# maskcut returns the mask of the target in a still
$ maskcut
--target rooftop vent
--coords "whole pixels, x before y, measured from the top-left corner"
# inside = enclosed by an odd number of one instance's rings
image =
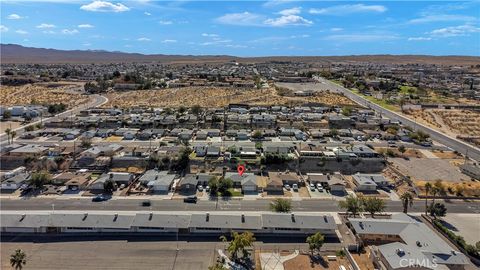
[[[207,211],[206,216],[206,222],[209,222],[209,214]]]
[[[292,212],[291,217],[292,222],[296,223],[294,222],[296,222],[294,214]]]
[[[416,245],[419,247],[423,246],[422,245],[420,241],[416,241]]]
[[[150,212],[149,215],[149,220],[152,220],[153,216],[153,212]]]
[[[245,223],[245,216],[243,213],[241,216],[241,222],[244,223]]]
[[[402,249],[397,249],[396,251],[397,255],[402,256],[406,255],[405,254],[405,251]]]
[[[115,212],[113,221],[115,222],[118,218],[118,213],[116,213]]]
[[[20,222],[23,221],[26,216],[25,212],[24,214],[21,215]]]
[[[85,212],[83,217],[82,220],[83,221],[88,217],[88,213]]]

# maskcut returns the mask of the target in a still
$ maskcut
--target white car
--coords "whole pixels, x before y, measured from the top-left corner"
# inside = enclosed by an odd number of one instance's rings
[[[293,184],[292,187],[294,191],[298,191],[298,185],[297,184]]]
[[[315,184],[311,183],[310,183],[309,187],[310,185],[310,190],[313,191],[315,191]]]
[[[290,185],[289,184],[285,184],[284,188],[287,190],[290,190]]]
[[[198,188],[199,191],[203,191],[203,186],[201,185],[199,185]]]

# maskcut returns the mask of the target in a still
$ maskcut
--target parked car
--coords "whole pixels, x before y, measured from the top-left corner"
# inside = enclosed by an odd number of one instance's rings
[[[198,198],[195,196],[192,196],[184,198],[184,202],[187,203],[197,203]]]
[[[198,191],[203,191],[203,186],[201,185],[198,186]]]
[[[289,191],[291,189],[289,184],[285,184],[284,188]]]
[[[315,191],[315,184],[311,183],[310,183],[309,187],[310,185],[310,190],[313,191]]]
[[[207,191],[205,192],[210,192],[210,187],[207,185],[205,189]]]
[[[105,201],[108,199],[103,195],[99,195],[95,196],[92,200],[94,202],[100,202]]]
[[[298,191],[298,185],[297,184],[293,184],[292,187],[294,191]]]

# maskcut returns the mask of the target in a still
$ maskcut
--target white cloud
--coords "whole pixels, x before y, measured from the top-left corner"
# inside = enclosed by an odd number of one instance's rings
[[[378,42],[393,40],[398,39],[398,36],[394,35],[376,34],[345,34],[343,35],[332,35],[325,37],[325,40],[341,42],[369,42],[380,41]]]
[[[10,29],[9,28],[3,25],[0,25],[0,32],[6,32]]]
[[[466,36],[472,33],[478,33],[480,32],[480,28],[469,24],[464,25],[436,29],[430,32],[430,35],[434,37],[449,37]]]
[[[88,43],[84,43],[81,45],[86,46],[90,46],[93,44],[86,42]]]
[[[79,31],[75,29],[69,30],[71,29],[63,29],[61,32],[62,34],[71,35],[79,33]]]
[[[265,20],[264,23],[268,25],[278,27],[292,25],[310,25],[314,23],[300,16],[296,15],[285,15],[287,16],[282,16],[278,18],[270,19]]]
[[[248,12],[244,12],[242,13],[232,13],[226,14],[216,19],[217,22],[224,24],[234,25],[249,26],[260,25],[263,18],[263,16],[256,14]]]
[[[459,15],[458,15],[457,15],[435,14],[437,15],[428,15],[408,21],[408,23],[415,24],[423,23],[440,22],[461,21],[467,22],[476,20],[476,18],[471,16]]]
[[[43,23],[41,24],[36,26],[36,28],[40,29],[44,29],[55,28],[56,26],[52,24]]]
[[[262,5],[265,7],[271,7],[280,5],[293,2],[297,1],[299,0],[270,0],[266,2]]]
[[[76,27],[80,28],[94,28],[94,26],[90,24],[81,24]]]
[[[372,5],[356,4],[352,4],[350,5],[344,5],[332,6],[327,8],[323,8],[319,9],[313,8],[309,10],[309,13],[313,14],[332,15],[343,15],[355,13],[372,12],[382,13],[388,10],[387,9],[386,7],[381,5]]]
[[[410,37],[409,36],[408,41],[429,41],[433,39],[430,37]]]
[[[47,34],[56,34],[56,32],[52,30],[45,30],[47,31],[42,31],[42,33]]]
[[[201,35],[204,37],[217,37],[220,35],[216,34],[202,33]]]
[[[169,20],[161,20],[157,23],[164,25],[169,25],[173,24],[173,22]]]
[[[17,14],[11,14],[7,16],[7,19],[13,20],[17,20],[25,18]]]
[[[153,15],[152,14],[148,12],[144,12],[144,15],[149,16]]]
[[[301,7],[293,7],[295,8],[286,9],[279,12],[277,13],[285,16],[289,15],[293,15],[300,14],[301,12]]]
[[[92,3],[84,5],[83,5],[79,8],[86,11],[99,12],[116,12],[116,13],[120,12],[124,12],[130,10],[130,8],[120,3],[115,4],[110,2],[104,1],[93,1]]]
[[[344,28],[340,28],[336,27],[338,28],[331,28],[330,31],[335,32],[342,31],[343,29]]]
[[[151,39],[145,37],[141,37],[136,40],[138,41],[151,41]]]
[[[166,39],[161,42],[162,43],[176,43],[177,41],[178,40],[170,39]]]
[[[15,31],[17,34],[25,35],[29,33],[28,32],[24,30],[20,30],[22,29]]]

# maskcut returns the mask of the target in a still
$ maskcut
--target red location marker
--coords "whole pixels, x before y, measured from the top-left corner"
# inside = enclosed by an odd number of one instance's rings
[[[242,176],[245,171],[245,166],[243,165],[238,165],[237,170],[240,176]]]

